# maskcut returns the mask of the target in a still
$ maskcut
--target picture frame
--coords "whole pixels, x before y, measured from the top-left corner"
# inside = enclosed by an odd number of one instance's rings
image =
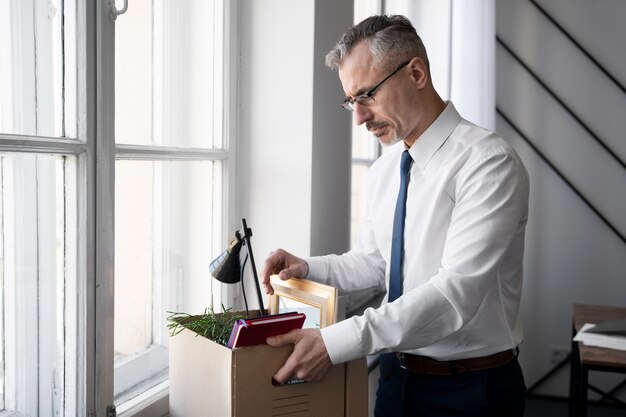
[[[269,314],[276,314],[294,311],[302,312],[306,314],[307,318],[304,324],[303,328],[322,328],[335,323],[337,319],[337,289],[333,287],[304,279],[295,278],[291,278],[287,280],[282,280],[276,275],[272,275],[270,279],[271,284],[274,289],[274,294],[269,297]]]

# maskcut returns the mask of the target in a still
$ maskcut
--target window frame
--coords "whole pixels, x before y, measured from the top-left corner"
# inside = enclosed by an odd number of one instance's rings
[[[0,133],[0,152],[16,155],[16,161],[26,161],[30,170],[18,162],[14,167],[23,186],[6,192],[6,196],[16,199],[7,203],[8,213],[3,213],[3,219],[15,220],[15,224],[6,224],[2,232],[12,235],[8,241],[22,248],[31,248],[35,255],[4,247],[9,271],[16,268],[12,261],[17,257],[17,268],[26,263],[18,260],[29,257],[27,264],[38,264],[37,271],[18,282],[3,279],[3,297],[7,300],[2,306],[2,331],[6,338],[3,343],[4,390],[0,415],[21,415],[13,411],[18,405],[25,410],[37,410],[40,401],[47,401],[49,391],[42,391],[50,374],[54,375],[54,385],[62,381],[68,383],[58,390],[62,394],[51,398],[58,408],[65,407],[71,415],[76,409],[76,396],[69,397],[68,392],[74,392],[78,383],[74,378],[64,378],[77,372],[75,364],[67,358],[76,351],[77,339],[73,331],[77,325],[75,318],[69,324],[64,318],[75,314],[74,306],[67,308],[65,296],[73,296],[74,286],[67,287],[62,281],[62,304],[41,295],[56,290],[57,280],[49,277],[59,271],[47,269],[56,262],[49,255],[52,248],[50,239],[55,233],[53,211],[31,204],[53,201],[57,198],[53,177],[35,174],[41,168],[47,171],[56,169],[53,160],[35,159],[27,161],[25,155],[59,155],[75,157],[87,149],[77,138],[75,112],[62,119],[75,127],[65,131],[65,123],[57,124],[59,112],[66,112],[76,108],[76,100],[63,100],[64,94],[76,94],[76,89],[71,85],[77,79],[70,68],[58,64],[59,57],[74,58],[75,53],[63,54],[61,39],[73,43],[76,39],[73,25],[65,26],[56,19],[50,19],[47,13],[57,13],[41,2],[7,2],[8,12],[0,20],[8,28],[27,26],[28,36],[12,36],[11,28],[2,45],[2,54],[13,57],[12,51],[19,51],[17,59],[5,61],[0,87],[13,93],[2,96],[1,104],[3,121],[9,126],[8,133]],[[63,245],[71,249],[65,253],[64,262],[76,265],[76,258],[71,251],[77,248],[76,226],[67,221]],[[54,343],[54,332],[49,333],[59,325],[65,333],[65,343],[53,352],[41,347]],[[64,165],[59,177],[76,187],[76,171]],[[38,323],[34,328],[5,320],[7,310],[20,317],[19,322]],[[39,301],[36,309],[25,309],[17,300],[25,297]],[[64,19],[76,17],[75,5],[70,2],[64,11]],[[69,203],[63,207],[70,220],[76,213],[75,204]],[[27,395],[16,387],[36,387],[37,395]],[[68,189],[66,196],[68,202],[76,202],[75,189]],[[74,267],[64,271],[64,278],[71,276],[75,283]],[[54,367],[59,361],[65,364],[57,374]],[[62,78],[66,80],[67,91],[60,88]],[[15,205],[29,209],[15,212]],[[8,177],[6,183],[13,189],[12,179]],[[25,357],[34,366],[24,366]],[[22,197],[25,192],[31,192],[30,198]],[[31,235],[20,231],[31,228]],[[59,306],[67,313],[59,315]]]
[[[98,150],[98,158],[106,157],[110,165],[105,170],[114,172],[102,172],[101,175],[114,177],[115,160],[174,161],[207,160],[221,160],[222,172],[222,204],[221,211],[223,215],[219,226],[223,232],[218,241],[213,243],[218,247],[225,246],[234,214],[234,189],[235,179],[234,170],[236,150],[235,141],[236,127],[235,118],[237,92],[236,87],[236,38],[237,2],[222,1],[214,3],[223,9],[216,12],[224,16],[221,44],[223,49],[221,55],[230,58],[222,63],[222,79],[215,84],[224,86],[221,94],[215,94],[216,99],[223,97],[221,120],[215,120],[214,126],[219,124],[218,128],[214,130],[214,134],[221,134],[223,139],[223,149],[213,149],[182,148],[169,146],[159,146],[120,144],[115,144],[113,121],[106,119],[108,125],[102,129],[107,134],[105,141],[98,141],[103,147]],[[168,381],[166,380],[118,407],[118,415],[142,415],[141,409],[150,410],[143,413],[167,413],[167,395]],[[114,55],[114,26],[112,32],[106,31],[102,36],[107,38],[110,49],[103,51],[100,73],[115,74]],[[113,357],[113,342],[105,345],[110,354],[103,358],[103,367],[108,370],[114,368]],[[111,83],[111,88],[105,89],[101,102],[114,107],[114,89]],[[221,298],[228,306],[232,301],[232,294],[222,285]],[[103,315],[112,314],[114,308],[110,305],[101,305]],[[111,214],[101,221],[114,222],[114,203]],[[113,332],[113,316],[109,316],[108,331]],[[114,391],[106,395],[112,400],[104,402],[114,403]],[[114,283],[108,281],[107,285],[113,293]],[[99,238],[96,234],[96,241],[103,242],[107,237]],[[101,277],[110,281],[113,277]],[[152,354],[164,354],[156,350]],[[113,118],[114,110],[108,114]],[[107,304],[111,304],[114,300],[107,300]],[[109,247],[114,247],[114,238],[112,243]],[[110,372],[115,376],[115,369]]]
[[[153,145],[138,145],[119,143],[115,145],[116,150],[115,161],[125,160],[155,162],[190,161],[219,161],[222,166],[221,178],[233,178],[228,174],[229,156],[234,154],[229,140],[231,136],[224,131],[228,114],[224,109],[221,97],[225,97],[225,74],[229,66],[220,60],[221,65],[214,69],[212,82],[214,86],[213,105],[215,120],[211,134],[220,136],[223,148],[212,149]],[[158,308],[163,298],[167,298],[168,286],[158,271],[154,277],[154,286],[155,290],[153,314],[153,345],[133,358],[124,359],[116,364],[115,375],[117,397],[116,402],[124,401],[125,398],[134,397],[133,393],[129,395],[124,391],[145,382],[138,373],[153,375],[151,384],[158,385],[165,377],[158,363],[167,363],[167,339],[166,322],[163,314],[164,310]],[[176,79],[183,75],[172,74],[172,70],[166,67],[162,68],[158,66],[160,62],[169,62],[168,58],[161,55],[161,51],[169,49],[166,45],[179,43],[180,39],[168,36],[160,37],[157,29],[155,56],[155,73],[166,72]],[[231,56],[226,50],[225,42],[228,38],[227,33],[218,22],[215,26],[215,55]],[[220,220],[218,224],[213,224],[211,229],[223,231],[214,235],[213,248],[223,248],[227,227],[224,221]],[[163,127],[160,122],[167,119],[159,116],[159,111],[167,111],[157,107],[155,118],[158,122],[153,127],[153,134],[157,141],[164,136]],[[217,18],[229,12],[224,6],[228,2],[213,2],[214,12]],[[156,92],[169,91],[171,87],[156,75],[154,88]],[[163,15],[168,16],[168,4],[162,8],[155,8],[155,19],[161,21]],[[159,231],[168,233],[167,225],[155,224],[155,239],[161,237]],[[232,300],[225,299],[219,290],[217,306],[223,301],[228,305]],[[223,206],[215,210],[219,213],[227,213]],[[153,259],[161,259],[163,254],[155,253]],[[170,33],[167,22],[163,28],[166,34]],[[219,191],[229,188],[219,183]],[[155,193],[161,194],[164,189],[155,189]],[[225,197],[223,191],[220,200],[224,203]],[[226,18],[220,24],[226,27]],[[155,203],[158,211],[159,199]],[[235,207],[232,203],[226,207]],[[222,285],[213,289],[222,289]],[[155,244],[156,252],[159,245]]]
[[[222,161],[222,201],[220,227],[224,234],[215,245],[225,247],[230,230],[236,229],[235,210],[235,188],[237,88],[236,81],[238,56],[237,45],[237,25],[238,1],[223,0],[218,2],[223,8],[224,23],[223,34],[223,90],[222,119],[223,150],[115,145],[114,124],[115,23],[109,12],[109,2],[76,1],[76,73],[66,62],[65,76],[77,80],[76,89],[64,92],[76,96],[76,111],[72,110],[74,104],[65,105],[64,111],[76,113],[75,133],[70,129],[61,131],[63,135],[72,137],[51,137],[0,133],[0,152],[25,152],[70,155],[76,157],[76,170],[71,175],[76,185],[75,195],[76,205],[70,209],[75,211],[77,222],[75,241],[69,243],[76,253],[76,302],[73,313],[77,321],[76,345],[72,355],[77,357],[76,368],[67,370],[76,377],[67,379],[65,396],[75,403],[75,414],[91,417],[105,417],[109,406],[114,405],[114,351],[113,338],[114,306],[114,231],[115,159],[137,159],[169,161],[185,161],[199,159],[216,159]],[[153,415],[167,413],[167,380],[118,408],[118,415]],[[232,290],[225,285],[222,289],[222,298],[228,306],[233,300]]]

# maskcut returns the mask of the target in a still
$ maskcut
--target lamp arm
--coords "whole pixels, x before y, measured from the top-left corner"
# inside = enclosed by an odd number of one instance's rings
[[[246,313],[246,317],[249,317],[249,313],[247,299],[246,295],[244,282],[245,282],[244,276],[244,272],[245,268],[248,258],[248,254],[246,254],[246,256],[242,265],[240,273],[240,280],[241,288],[243,296]]]
[[[244,239],[247,246],[253,273],[254,281],[256,288],[257,296],[261,315],[265,315],[265,310],[257,272],[254,257],[250,240],[252,233],[251,229],[247,227],[246,219],[242,219],[243,228],[244,234]]]

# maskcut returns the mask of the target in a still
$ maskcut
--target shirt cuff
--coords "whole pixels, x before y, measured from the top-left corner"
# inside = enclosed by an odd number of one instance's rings
[[[347,319],[338,323],[321,329],[321,334],[331,361],[334,365],[342,363],[365,356],[357,329],[357,327],[353,319]]]
[[[322,256],[315,257],[305,258],[309,268],[306,278],[316,282],[322,283],[326,284],[328,280],[328,265]]]

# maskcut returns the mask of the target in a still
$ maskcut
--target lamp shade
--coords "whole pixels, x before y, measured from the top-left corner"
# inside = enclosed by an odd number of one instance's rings
[[[230,247],[214,260],[209,265],[210,274],[219,281],[223,283],[231,284],[239,282],[241,278],[241,265],[239,257],[240,251],[244,241],[239,235],[236,239],[232,241]]]
[[[247,227],[246,219],[242,219],[243,230],[244,232],[243,238],[238,229],[235,233],[235,238],[230,244],[229,248],[209,264],[210,274],[219,281],[223,283],[230,284],[241,282],[242,291],[247,312],[248,310],[244,286],[244,280],[242,280],[242,268],[244,268],[249,255],[256,290],[260,313],[261,315],[265,315],[265,311],[259,282],[250,240],[253,231]],[[242,265],[239,258],[241,249],[244,244],[247,246],[247,255]]]

